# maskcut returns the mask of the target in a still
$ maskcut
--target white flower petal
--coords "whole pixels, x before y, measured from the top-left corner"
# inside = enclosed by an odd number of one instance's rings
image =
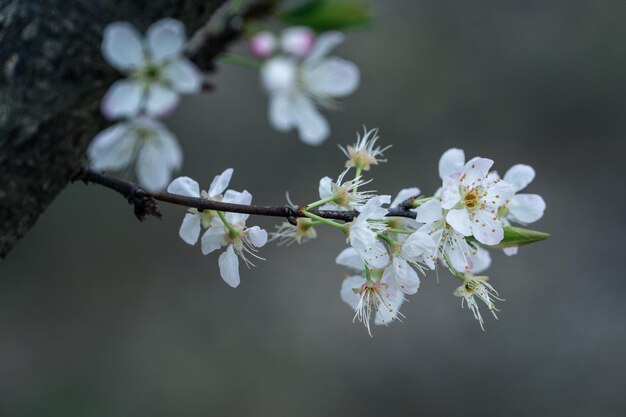
[[[186,213],[179,230],[179,235],[183,241],[190,245],[195,245],[199,238],[201,231],[201,220],[199,215],[192,213]]]
[[[471,222],[471,230],[474,237],[481,243],[487,245],[495,245],[501,242],[504,236],[501,222],[490,214],[484,211],[479,211],[476,212],[474,221]]]
[[[500,206],[505,205],[509,203],[513,197],[515,193],[512,187],[507,183],[503,181],[497,183],[492,185],[488,190],[486,197],[484,198],[485,206],[487,210],[493,210],[497,211]]]
[[[279,131],[284,132],[288,131],[293,125],[292,107],[291,104],[289,91],[280,91],[271,95],[269,100],[268,117],[271,125]]]
[[[165,18],[156,22],[149,27],[146,36],[147,46],[151,57],[154,61],[159,63],[180,56],[184,51],[186,40],[185,28],[182,22],[171,18]]]
[[[166,157],[159,146],[153,141],[149,141],[144,144],[139,152],[136,165],[137,176],[140,184],[150,192],[154,192],[159,191],[165,187],[169,181],[171,172],[169,167],[165,164],[164,160]]]
[[[389,262],[389,255],[387,249],[383,243],[376,237],[376,233],[367,228],[367,224],[354,224],[350,229],[350,245],[358,252],[361,257],[368,265],[371,269],[383,269]]]
[[[447,239],[445,245],[445,251],[446,257],[451,263],[453,268],[457,271],[462,273],[465,271],[470,269],[472,265],[471,256],[472,250],[464,239],[462,235],[453,231],[449,231],[447,234]]]
[[[332,180],[330,177],[326,176],[321,179],[319,183],[319,193],[320,199],[325,199],[330,197],[333,195],[332,188]]]
[[[343,280],[340,292],[341,299],[350,306],[352,310],[356,310],[360,299],[359,294],[354,291],[354,289],[360,289],[365,282],[365,277],[361,276],[350,276]]]
[[[446,216],[446,222],[451,226],[459,233],[465,236],[470,236],[472,233],[472,223],[469,216],[467,210],[463,209],[456,209],[454,210],[450,210]]]
[[[416,271],[404,260],[398,257],[394,257],[391,264],[385,269],[382,279],[388,282],[392,279],[397,284],[397,288],[404,293],[410,295],[416,293],[420,284],[420,279]]]
[[[123,117],[131,118],[137,115],[141,107],[144,92],[144,88],[139,82],[131,80],[119,80],[110,86],[101,103],[101,111],[108,119],[115,119]]]
[[[240,283],[239,268],[239,263],[238,258],[234,250],[232,245],[229,245],[226,251],[221,254],[218,260],[221,275],[224,281],[231,287],[236,288]]]
[[[329,31],[331,32],[326,32],[319,35],[311,51],[306,59],[306,63],[311,63],[320,59],[327,55],[330,51],[343,41],[345,37],[341,32],[333,31]]]
[[[523,189],[531,182],[532,182],[535,176],[535,171],[531,166],[523,164],[516,164],[509,169],[506,173],[503,179],[507,183],[512,186],[515,192],[517,192]]]
[[[460,190],[459,192],[461,174],[456,173],[444,178],[442,187],[441,191],[441,195],[442,207],[445,209],[450,209],[454,207],[459,201],[461,197]]]
[[[516,194],[509,205],[510,220],[523,224],[527,224],[532,223],[538,220],[543,216],[546,206],[546,204],[542,197],[536,194]]]
[[[262,247],[266,244],[268,239],[268,235],[266,230],[262,229],[258,226],[253,226],[247,230],[249,235],[250,241],[254,246],[258,248]]]
[[[358,67],[353,63],[343,59],[335,57],[331,57],[323,60],[315,65],[303,67],[303,77],[306,85],[311,92],[316,95],[322,97],[342,97],[351,94],[357,89],[360,79],[360,72]]]
[[[246,205],[250,205],[252,201],[252,195],[247,191],[239,192],[232,190],[227,190],[224,195],[223,202]],[[240,213],[226,213],[225,216],[228,222],[232,224],[242,224],[246,221],[250,214]]]
[[[388,325],[392,322],[397,318],[398,312],[404,300],[403,293],[399,291],[387,290],[387,298],[390,305],[384,306],[380,305],[376,314],[374,323],[377,325]]]
[[[147,114],[154,117],[159,117],[166,116],[174,110],[179,101],[179,94],[175,91],[160,84],[154,83],[148,89],[145,104],[145,109]]]
[[[135,153],[136,137],[130,133],[128,123],[119,123],[108,128],[98,133],[91,143],[87,152],[93,168],[97,170],[119,170],[129,165]]]
[[[479,185],[479,181],[484,181],[488,173],[494,162],[493,160],[479,157],[476,157],[467,162],[463,170],[463,174],[461,177],[461,183],[467,186]]]
[[[431,223],[437,221],[443,220],[443,212],[440,199],[433,199],[435,200],[430,200],[413,210],[417,213],[416,216],[416,221],[422,223]]]
[[[300,139],[305,143],[311,145],[319,145],[330,135],[330,127],[328,122],[316,108],[312,101],[306,96],[300,94],[292,97],[292,113],[293,121],[299,132]]]
[[[519,247],[511,247],[507,248],[504,248],[503,251],[507,256],[513,256],[517,254],[518,252]]]
[[[376,196],[368,200],[360,209],[360,213],[357,218],[355,222],[363,222],[369,219],[376,219],[385,217],[388,212],[387,208],[382,207],[383,204],[389,204],[392,198],[388,195],[379,195],[381,196]]]
[[[364,271],[364,263],[362,259],[356,250],[351,247],[349,247],[342,250],[336,258],[335,262],[340,265],[359,271]]]
[[[442,156],[439,161],[439,175],[442,180],[447,177],[455,173],[462,171],[465,163],[465,155],[463,149],[451,148],[445,152]]]
[[[393,200],[390,205],[390,207],[394,208],[409,198],[415,197],[419,196],[421,192],[419,188],[415,187],[407,188],[401,190]]]
[[[222,247],[222,242],[224,244],[225,228],[221,220],[217,219],[216,221],[212,222],[211,227],[206,231],[202,237],[201,242],[201,252],[206,255]]]
[[[110,65],[123,72],[129,72],[143,65],[145,60],[141,36],[135,27],[128,23],[124,22],[115,22],[106,26],[103,33],[102,52],[105,59]]]
[[[188,59],[182,58],[174,61],[164,67],[164,76],[169,82],[172,89],[182,94],[186,94],[195,93],[201,91],[203,76],[199,69],[190,61]]]
[[[165,188],[170,181],[172,170],[179,168],[182,161],[182,153],[176,140],[171,133],[164,128],[159,128],[155,131],[156,137],[145,141],[142,148],[139,153],[136,166],[139,182],[149,191],[154,192]]]
[[[225,169],[220,175],[215,176],[210,186],[208,194],[212,198],[217,196],[221,194],[225,191],[228,186],[234,171],[232,168]]]
[[[489,251],[477,245],[476,250],[476,254],[471,256],[472,262],[471,272],[474,274],[478,274],[483,272],[488,269],[491,264],[491,257]]]
[[[297,65],[293,60],[285,57],[275,57],[265,62],[261,68],[260,72],[261,82],[265,90],[271,93],[290,89],[296,82]]]
[[[171,182],[167,188],[167,192],[174,194],[191,197],[198,198],[200,197],[200,190],[198,182],[188,177],[178,177]]]
[[[410,260],[416,260],[416,258],[434,256],[436,249],[436,243],[431,235],[425,230],[419,229],[408,236],[402,244],[402,254],[405,259]]]

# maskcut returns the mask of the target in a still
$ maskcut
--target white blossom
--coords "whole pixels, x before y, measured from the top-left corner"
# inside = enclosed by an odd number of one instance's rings
[[[308,144],[317,145],[321,143],[329,136],[330,130],[328,122],[317,109],[317,106],[331,108],[336,106],[334,99],[346,96],[355,91],[359,83],[360,73],[355,64],[337,57],[327,56],[331,49],[344,40],[340,32],[325,32],[315,39],[309,30],[301,28],[291,28],[284,31],[281,38],[282,53],[273,56],[264,63],[261,69],[261,81],[270,98],[269,111],[269,120],[273,127],[280,131],[287,131],[296,128],[302,141]]]
[[[178,177],[171,182],[167,189],[169,193],[208,200],[221,201],[223,196],[222,195],[228,186],[233,173],[233,168],[228,168],[222,173],[214,177],[208,191],[200,190],[199,183],[188,177]],[[191,245],[195,245],[199,238],[202,228],[206,229],[209,228],[215,215],[215,211],[211,210],[199,210],[195,208],[189,208],[184,218],[179,231],[179,235],[183,241]]]
[[[391,246],[391,261],[384,271],[383,278],[385,282],[393,282],[398,289],[406,294],[415,294],[420,286],[420,279],[417,270],[424,274],[424,268],[434,269],[436,257],[436,245],[430,234],[424,230],[418,230],[405,237],[399,242]]]
[[[483,320],[475,296],[477,297],[485,303],[495,318],[497,319],[496,311],[498,311],[492,299],[501,300],[498,296],[497,291],[487,282],[489,278],[486,276],[475,276],[469,272],[466,271],[463,279],[463,284],[455,290],[454,295],[461,298],[462,306],[467,303],[468,307],[480,324],[481,327],[484,331]]]
[[[358,167],[366,171],[370,169],[371,165],[378,165],[379,162],[386,162],[386,159],[383,159],[383,153],[391,147],[390,145],[382,148],[376,145],[378,138],[378,129],[374,129],[368,130],[364,127],[363,137],[357,133],[357,140],[355,144],[340,148],[348,159],[346,162],[346,168],[354,167]]]
[[[333,199],[330,202],[322,206],[321,209],[326,210],[351,210],[358,209],[364,205],[373,195],[375,191],[362,189],[365,185],[369,184],[372,180],[364,181],[361,176],[355,178],[351,180],[344,181],[346,174],[350,171],[346,168],[339,176],[335,183],[330,177],[323,177],[319,183],[319,193],[320,199]]]
[[[341,299],[355,311],[354,321],[359,320],[366,328],[370,336],[372,335],[370,323],[372,314],[375,314],[374,321],[375,325],[386,325],[403,317],[399,310],[404,300],[403,292],[381,279],[382,270],[370,270],[370,280],[366,278],[365,266],[359,254],[352,248],[346,248],[336,258],[337,263],[357,271],[358,275],[349,276],[343,281],[340,292]]]
[[[249,215],[247,214],[229,212],[223,215],[228,225],[219,217],[214,217],[209,228],[201,238],[201,252],[206,255],[225,246],[225,250],[219,257],[218,262],[221,275],[224,281],[233,288],[237,287],[240,283],[239,266],[239,256],[248,267],[254,266],[249,256],[262,260],[257,254],[258,248],[262,247],[267,243],[268,235],[266,231],[257,226],[247,227],[245,223]],[[248,191],[239,192],[227,189],[221,202],[247,205],[251,204],[252,197]]]
[[[464,236],[473,236],[481,243],[488,245],[498,244],[503,238],[503,225],[498,216],[498,211],[507,207],[513,196],[514,192],[511,186],[501,180],[488,177],[489,170],[494,163],[491,159],[476,157],[466,163],[462,171],[454,173],[444,178],[441,193],[442,207],[448,211],[446,215],[446,223]]]
[[[313,220],[306,218],[298,218],[296,221],[297,225],[293,225],[287,222],[284,222],[280,225],[276,226],[276,231],[270,233],[269,241],[277,241],[279,245],[286,245],[288,246],[294,243],[301,244],[317,237],[317,233],[313,225]]]
[[[179,94],[193,93],[201,90],[202,75],[195,65],[184,56],[186,38],[184,25],[178,20],[167,18],[151,24],[144,39],[133,25],[125,22],[110,23],[105,29],[102,47],[102,52],[107,62],[128,77],[115,82],[109,89],[102,101],[101,108],[104,115],[111,119],[134,117],[142,113],[152,116],[162,116],[172,111],[179,101]]]
[[[383,218],[388,213],[388,209],[382,207],[383,204],[389,204],[390,200],[390,195],[372,197],[361,209],[359,215],[349,224],[348,242],[357,252],[368,266],[373,269],[381,269],[388,265],[390,260],[388,250],[378,237],[378,233],[383,233],[388,227]]]
[[[426,233],[434,239],[436,250],[434,255],[446,265],[454,271],[462,272],[469,271],[481,272],[489,267],[491,260],[487,251],[477,246],[470,246],[463,235],[446,223],[445,218],[445,213],[439,199],[434,199],[424,203],[415,209],[417,222],[424,223],[418,230]]]
[[[116,124],[98,133],[91,143],[87,152],[93,169],[119,171],[134,165],[139,183],[149,191],[154,192],[163,189],[169,182],[173,171],[179,169],[182,164],[182,152],[176,138],[164,125],[148,118],[140,117]]]

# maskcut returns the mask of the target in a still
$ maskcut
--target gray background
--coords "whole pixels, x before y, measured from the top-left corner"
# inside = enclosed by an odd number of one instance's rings
[[[285,190],[300,204],[315,198],[319,177],[338,174],[343,160],[335,145],[350,143],[362,124],[380,127],[384,143],[392,143],[388,164],[375,169],[373,187],[394,195],[400,188],[417,185],[428,194],[438,187],[437,160],[447,147],[463,147],[467,154],[492,157],[501,173],[517,161],[533,165],[539,175],[528,191],[543,194],[549,207],[544,218],[532,226],[552,233],[551,240],[523,249],[513,259],[496,252],[489,274],[504,298],[498,322],[487,316],[485,333],[451,293],[457,284],[443,272],[439,285],[431,273],[404,309],[405,323],[376,329],[373,339],[351,322],[352,314],[337,295],[345,270],[332,263],[344,240],[335,230],[320,230],[320,238],[303,247],[263,248],[268,260],[249,272],[242,267],[242,285],[234,291],[219,279],[217,257],[185,245],[176,235],[184,209],[163,206],[164,219],[137,223],[125,201],[106,189],[76,183],[65,191],[0,267],[0,414],[4,416],[157,416],[255,415],[292,416],[349,415],[616,416],[624,414],[625,284],[623,269],[625,189],[623,179],[626,126],[626,3],[622,1],[410,1],[376,2],[376,21],[370,30],[352,32],[337,53],[362,67],[363,83],[341,112],[329,114],[333,135],[321,148],[306,147],[293,135],[273,132],[266,120],[266,99],[252,70],[224,65],[215,80],[217,92],[187,99],[167,122],[183,143],[186,161],[183,173],[208,184],[214,175],[230,165],[236,169],[232,187],[249,189],[259,204],[283,203]],[[269,219],[253,219],[259,224],[271,228]]]

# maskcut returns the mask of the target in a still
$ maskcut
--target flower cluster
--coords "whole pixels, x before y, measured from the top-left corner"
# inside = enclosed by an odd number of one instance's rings
[[[405,297],[416,293],[420,285],[420,276],[440,265],[448,269],[462,284],[453,294],[463,299],[483,328],[483,319],[475,298],[480,299],[495,316],[496,308],[493,300],[499,300],[497,293],[484,276],[475,276],[490,266],[491,259],[487,248],[501,244],[504,238],[504,228],[515,222],[525,225],[541,218],[546,204],[540,196],[533,194],[518,194],[534,177],[534,171],[527,165],[514,165],[501,180],[496,171],[490,171],[494,161],[479,156],[465,162],[464,151],[450,148],[441,158],[438,169],[443,185],[432,197],[421,197],[419,189],[415,187],[402,190],[390,205],[390,196],[358,191],[358,186],[327,185],[330,179],[324,178],[320,184],[320,196],[325,203],[335,204],[337,209],[356,209],[360,212],[355,219],[344,226],[350,247],[338,256],[336,262],[359,273],[344,279],[341,291],[341,298],[355,310],[355,318],[365,325],[371,336],[370,315],[375,314],[374,324],[386,324],[402,317],[399,309]],[[344,149],[347,169],[356,168],[355,183],[364,184],[361,173],[380,161],[383,149],[375,147],[376,136],[371,131],[358,138],[357,143]],[[399,207],[415,212],[415,220],[397,217]],[[504,250],[509,254],[516,252],[518,247],[508,247]]]
[[[240,257],[248,267],[255,266],[249,257],[264,260],[257,255],[258,249],[262,247],[267,243],[268,235],[266,231],[257,226],[247,227],[246,221],[250,215],[238,213],[224,213],[220,211],[189,208],[180,228],[179,235],[184,242],[190,245],[195,245],[204,230],[201,240],[201,252],[205,255],[222,248],[227,248],[219,257],[218,263],[221,275],[224,281],[229,285],[234,288],[240,284],[239,263]],[[234,170],[229,168],[213,179],[208,191],[202,190],[196,181],[188,177],[178,177],[171,182],[166,190],[170,193],[185,196],[229,203],[249,205],[252,200],[252,195],[246,190],[241,192],[227,189]]]
[[[344,37],[340,32],[327,32],[316,36],[312,30],[304,27],[292,27],[284,30],[279,37],[268,31],[259,32],[250,41],[251,52],[257,57],[265,60],[261,68],[261,82],[270,98],[269,111],[269,120],[273,127],[280,131],[288,131],[293,128],[297,129],[301,140],[307,144],[318,145],[328,138],[330,131],[328,122],[317,109],[318,106],[328,109],[337,107],[336,98],[344,97],[354,92],[358,87],[360,76],[359,68],[353,63],[340,58],[328,55],[333,48],[343,41]]]
[[[199,70],[183,55],[187,44],[184,25],[176,20],[167,18],[158,21],[148,28],[144,39],[135,27],[125,22],[114,22],[106,27],[102,44],[102,52],[106,61],[126,77],[113,83],[102,100],[101,111],[109,120],[122,120],[99,133],[91,143],[88,153],[92,165],[95,169],[119,171],[134,165],[139,182],[150,191],[156,191],[164,188],[170,180],[172,172],[180,168],[182,164],[182,153],[176,137],[156,119],[170,114],[178,103],[180,94],[196,93],[201,90],[203,77]]]

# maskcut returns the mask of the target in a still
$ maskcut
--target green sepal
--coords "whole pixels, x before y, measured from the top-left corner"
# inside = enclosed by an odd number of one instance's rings
[[[498,248],[506,248],[522,246],[547,239],[550,235],[548,233],[517,227],[512,227],[506,226],[504,229],[504,238],[500,243],[489,247]]]
[[[310,28],[319,32],[331,30],[346,29],[344,28],[368,25],[372,19],[370,7],[362,1],[356,0],[313,0],[298,7],[281,13],[279,17],[287,24],[297,26],[305,26]]]

